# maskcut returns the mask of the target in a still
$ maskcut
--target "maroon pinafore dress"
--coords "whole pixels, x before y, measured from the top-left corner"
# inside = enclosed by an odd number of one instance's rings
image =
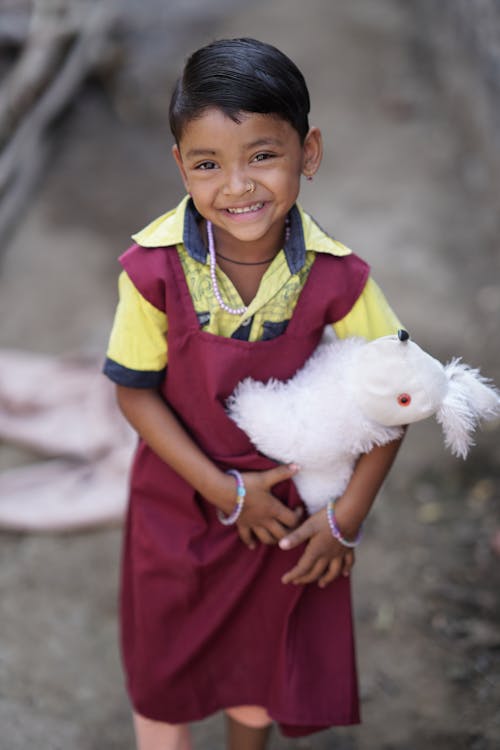
[[[123,658],[130,697],[136,712],[155,720],[178,724],[200,719],[227,707],[246,705],[264,706],[286,735],[301,736],[330,726],[357,723],[359,718],[349,578],[340,577],[324,590],[313,584],[302,586],[281,584],[281,578],[303,554],[304,547],[288,551],[264,544],[251,551],[240,540],[236,528],[220,525],[213,507],[141,441],[133,464],[123,557],[121,611]],[[224,403],[240,380],[248,376],[265,381],[272,377],[285,380],[291,377],[317,347],[324,325],[343,318],[362,291],[369,269],[355,254],[340,258],[318,254],[284,335],[269,341],[249,342],[209,334],[200,329],[176,248],[143,248],[135,245],[122,256],[121,263],[140,292],[168,316],[168,367],[162,389],[163,396],[196,442],[222,469],[265,470],[276,464],[255,451],[245,434],[226,415]],[[275,486],[274,494],[292,508],[301,503],[292,481]]]

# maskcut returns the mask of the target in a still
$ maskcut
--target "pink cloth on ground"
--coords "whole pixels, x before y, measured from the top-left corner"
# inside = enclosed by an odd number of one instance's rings
[[[57,357],[15,350],[0,350],[0,437],[4,442],[18,444],[40,455],[40,461],[0,471],[0,528],[21,531],[64,531],[122,522],[126,505],[128,468],[137,438],[119,412],[115,402],[114,387],[101,375],[99,359],[80,355]]]

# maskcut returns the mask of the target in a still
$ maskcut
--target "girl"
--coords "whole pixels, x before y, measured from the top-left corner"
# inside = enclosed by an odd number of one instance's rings
[[[394,332],[400,325],[362,260],[329,236],[296,204],[302,175],[310,180],[319,168],[323,149],[320,130],[308,124],[309,96],[303,76],[291,60],[272,46],[250,39],[232,39],[213,43],[192,54],[175,88],[170,104],[170,123],[175,142],[172,152],[188,194],[179,205],[134,236],[135,243],[121,258],[120,297],[104,372],[116,383],[121,411],[141,436],[131,475],[131,490],[123,558],[121,611],[123,655],[139,750],[187,750],[191,747],[187,723],[224,709],[228,724],[228,747],[232,750],[262,750],[274,720],[286,736],[306,735],[333,725],[359,722],[351,611],[349,575],[361,526],[398,450],[394,443],[362,457],[345,494],[336,504],[331,528],[324,510],[301,523],[302,504],[290,479],[300,466],[279,466],[258,453],[225,413],[224,402],[242,377],[289,379],[313,352],[327,323],[332,325],[337,336],[376,337]]]

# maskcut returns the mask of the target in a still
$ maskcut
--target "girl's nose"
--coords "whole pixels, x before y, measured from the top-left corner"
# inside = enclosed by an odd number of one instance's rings
[[[236,169],[226,175],[226,178],[223,189],[223,193],[228,196],[240,196],[248,191],[248,185],[250,184],[250,180],[246,175],[244,170]]]

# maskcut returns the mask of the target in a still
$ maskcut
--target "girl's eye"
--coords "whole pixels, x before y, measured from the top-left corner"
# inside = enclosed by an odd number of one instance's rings
[[[397,400],[399,405],[405,407],[410,405],[411,401],[411,397],[408,393],[403,393],[398,396]]]
[[[204,171],[205,170],[211,170],[215,168],[216,166],[215,162],[210,161],[206,161],[196,165],[195,169]]]
[[[258,162],[273,158],[274,154],[265,152],[264,153],[260,153],[255,156],[253,160]]]

